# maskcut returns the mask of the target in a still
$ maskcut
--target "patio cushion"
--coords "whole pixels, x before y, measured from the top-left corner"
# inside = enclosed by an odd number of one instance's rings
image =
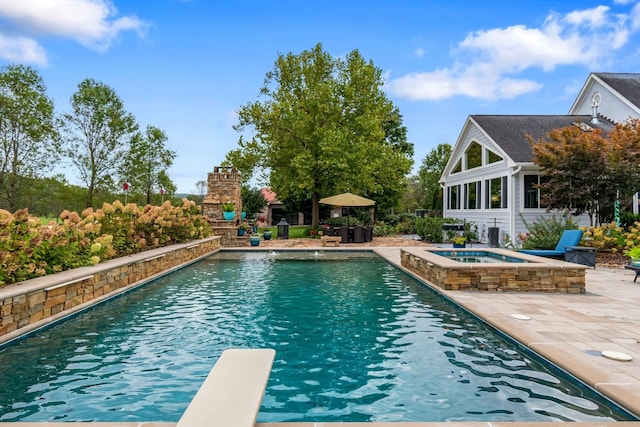
[[[520,250],[520,252],[531,255],[543,256],[552,257],[562,257],[564,254],[566,246],[577,246],[581,239],[583,234],[582,230],[564,230],[559,241],[554,250]]]

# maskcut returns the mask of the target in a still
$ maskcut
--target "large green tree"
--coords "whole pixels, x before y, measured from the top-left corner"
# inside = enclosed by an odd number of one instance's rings
[[[446,143],[441,143],[427,154],[423,160],[418,175],[422,192],[422,207],[434,211],[440,211],[442,208],[442,189],[439,182],[445,167],[451,155],[452,149],[451,145]]]
[[[124,181],[131,184],[131,193],[142,195],[146,204],[150,204],[153,195],[163,191],[169,196],[175,193],[176,187],[169,178],[167,172],[176,156],[175,152],[167,148],[165,144],[168,139],[164,131],[154,126],[147,126],[144,134],[137,132],[131,140],[129,150],[125,156],[121,176]]]
[[[265,100],[247,103],[238,110],[239,122],[235,129],[241,133],[239,148],[228,153],[226,161],[236,166],[247,179],[258,170],[268,174],[268,182],[280,200],[310,200],[312,207],[312,224],[317,226],[319,219],[319,198],[348,191],[372,198],[385,204],[398,203],[405,185],[405,177],[411,169],[413,148],[406,140],[406,132],[398,110],[382,91],[383,81],[380,70],[354,50],[342,58],[332,58],[318,43],[314,48],[298,54],[279,55],[273,69],[267,73],[260,95]]]
[[[66,146],[65,153],[79,171],[80,178],[87,188],[85,206],[93,206],[95,194],[101,190],[112,189],[116,182],[112,176],[119,176],[123,160],[129,148],[130,139],[138,127],[134,116],[125,110],[123,103],[115,91],[109,86],[91,79],[86,79],[78,85],[78,89],[71,97],[71,112],[63,114],[62,123],[66,139]]]
[[[58,160],[59,140],[54,118],[54,104],[46,94],[46,88],[40,75],[32,68],[20,65],[11,65],[0,68],[0,197],[0,205],[12,211],[22,207],[24,202],[21,198],[34,178],[43,176],[45,172],[52,170]]]

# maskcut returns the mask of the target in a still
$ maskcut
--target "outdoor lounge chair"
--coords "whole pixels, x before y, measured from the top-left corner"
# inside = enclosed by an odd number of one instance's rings
[[[582,230],[565,230],[562,234],[560,239],[555,249],[553,250],[520,250],[521,253],[532,255],[547,257],[559,258],[563,258],[567,247],[573,246],[577,246],[581,239],[583,234]]]

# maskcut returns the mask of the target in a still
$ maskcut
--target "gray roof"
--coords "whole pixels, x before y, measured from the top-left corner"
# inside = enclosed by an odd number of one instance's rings
[[[501,149],[515,162],[533,162],[532,150],[525,136],[530,135],[536,142],[540,139],[547,139],[547,133],[552,130],[570,126],[577,122],[583,123],[595,128],[596,127],[602,128],[606,133],[614,127],[602,118],[599,125],[590,124],[591,116],[587,115],[471,115],[470,118],[474,120]]]
[[[619,94],[635,105],[636,107],[640,108],[640,74],[636,73],[593,73],[595,75]]]

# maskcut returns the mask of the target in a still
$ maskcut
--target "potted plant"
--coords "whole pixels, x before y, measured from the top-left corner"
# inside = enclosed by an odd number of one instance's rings
[[[264,240],[270,240],[272,236],[272,231],[270,230],[265,230],[263,234]]]
[[[465,236],[457,236],[452,239],[454,249],[455,248],[464,248],[466,245],[466,240],[467,240]]]
[[[256,233],[255,233],[250,236],[250,242],[251,246],[259,246],[261,238],[260,234]]]
[[[246,223],[241,223],[238,227],[238,236],[242,236],[246,233],[248,233],[252,231],[252,228],[248,223],[244,222]]]
[[[235,216],[235,204],[232,202],[227,202],[222,204],[223,214],[225,220],[230,221],[234,220]]]

